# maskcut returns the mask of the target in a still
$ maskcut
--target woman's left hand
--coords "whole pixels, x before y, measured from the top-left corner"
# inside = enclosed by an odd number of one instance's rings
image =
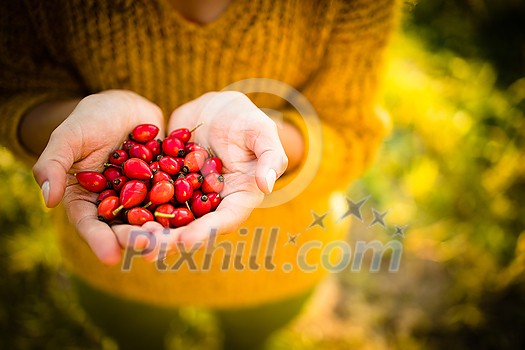
[[[287,168],[288,160],[279,138],[276,124],[242,93],[230,91],[208,93],[182,106],[173,112],[169,120],[168,133],[175,129],[185,127],[191,128],[201,123],[203,125],[193,132],[193,140],[205,147],[210,147],[214,154],[222,160],[225,187],[221,193],[222,201],[215,211],[205,215],[182,228],[172,230],[174,243],[181,242],[187,247],[204,242],[212,235],[233,232],[248,218],[250,214],[264,199],[264,194],[269,194],[272,190],[275,182]]]

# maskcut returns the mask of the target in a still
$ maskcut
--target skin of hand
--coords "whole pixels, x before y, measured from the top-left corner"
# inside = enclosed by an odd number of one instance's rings
[[[117,264],[121,259],[121,246],[125,246],[129,241],[128,236],[131,229],[130,224],[113,231],[106,223],[98,221],[96,202],[97,195],[81,188],[73,174],[80,171],[102,171],[109,154],[114,150],[119,148],[132,129],[138,124],[149,123],[157,125],[160,129],[159,135],[164,135],[164,125],[162,113],[159,107],[137,94],[122,90],[109,90],[88,96],[81,100],[73,111],[52,133],[48,143],[33,168],[34,177],[41,188],[46,205],[51,208],[57,206],[62,200],[70,221],[102,262],[108,265]]]

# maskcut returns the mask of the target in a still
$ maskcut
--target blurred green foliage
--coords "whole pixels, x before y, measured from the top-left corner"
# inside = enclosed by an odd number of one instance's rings
[[[401,268],[398,273],[345,272],[337,276],[336,287],[323,292],[323,297],[333,304],[313,308],[312,313],[275,336],[272,349],[398,349],[443,348],[513,349],[525,348],[525,335],[522,331],[525,320],[525,217],[522,206],[525,195],[525,53],[525,33],[522,29],[525,7],[522,1],[444,0],[408,1],[402,31],[394,40],[382,103],[392,116],[393,128],[373,168],[351,188],[350,197],[358,199],[371,194],[369,205],[382,211],[389,210],[387,217],[388,230],[372,229],[356,221],[352,233],[356,238],[363,235],[384,240],[389,239],[394,225],[408,225]],[[51,224],[29,170],[17,162],[8,151],[0,148],[0,228],[0,295],[0,349],[112,348],[111,343],[89,324],[75,303],[68,281],[61,270]],[[186,315],[191,333],[198,337],[210,331],[208,315],[190,310]],[[172,344],[194,344],[187,340],[174,338]]]

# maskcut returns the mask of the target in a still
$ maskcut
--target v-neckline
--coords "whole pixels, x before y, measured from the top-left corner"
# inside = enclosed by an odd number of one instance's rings
[[[166,17],[171,19],[182,27],[187,28],[194,31],[203,31],[201,32],[209,31],[222,26],[225,22],[231,26],[231,19],[237,13],[240,11],[236,11],[237,7],[242,3],[242,0],[231,0],[227,6],[217,18],[210,22],[202,24],[202,23],[195,22],[185,17],[170,4],[168,0],[159,0],[165,13]]]

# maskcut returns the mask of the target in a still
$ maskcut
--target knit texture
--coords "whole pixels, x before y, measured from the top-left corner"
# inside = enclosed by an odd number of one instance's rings
[[[309,149],[322,145],[322,162],[312,183],[297,197],[282,206],[256,210],[240,231],[220,238],[208,270],[195,271],[187,261],[174,271],[158,272],[155,265],[134,258],[131,271],[104,267],[69,225],[62,211],[56,211],[57,221],[62,223],[59,236],[67,266],[90,284],[121,296],[159,304],[228,307],[254,304],[287,297],[313,287],[327,272],[323,267],[305,272],[303,260],[311,264],[322,259],[322,249],[312,249],[302,261],[300,255],[303,245],[314,240],[324,246],[331,241],[342,238],[348,228],[348,220],[341,220],[333,214],[341,211],[339,198],[350,182],[366,169],[385,134],[384,122],[375,114],[375,101],[382,71],[385,49],[397,21],[397,0],[300,1],[296,0],[233,0],[218,19],[206,25],[192,23],[173,10],[168,1],[94,0],[51,0],[44,2],[5,1],[0,7],[0,141],[22,159],[32,160],[18,140],[17,130],[21,117],[32,107],[44,101],[73,96],[79,96],[115,88],[135,91],[159,105],[167,117],[179,106],[209,91],[218,91],[232,83],[249,78],[267,78],[286,83],[300,91],[315,108],[322,122],[322,138],[308,145]],[[283,111],[285,119],[295,124],[308,137],[302,117],[283,100],[267,94],[255,93],[248,96],[259,106]],[[307,230],[312,221],[312,210],[319,214],[330,212],[325,221],[326,229],[317,226]],[[244,269],[220,269],[225,261],[223,252],[231,253],[231,267],[236,256]],[[194,257],[199,266],[207,258],[203,249]],[[277,182],[277,190],[293,179],[292,174]],[[260,241],[259,254],[251,254],[250,249]],[[299,234],[296,244],[288,242],[289,235]],[[180,261],[175,255],[167,260],[168,265]],[[275,269],[264,268],[265,261],[274,263]],[[261,265],[258,270],[247,268],[251,263]],[[266,249],[272,250],[271,259],[264,256]]]

